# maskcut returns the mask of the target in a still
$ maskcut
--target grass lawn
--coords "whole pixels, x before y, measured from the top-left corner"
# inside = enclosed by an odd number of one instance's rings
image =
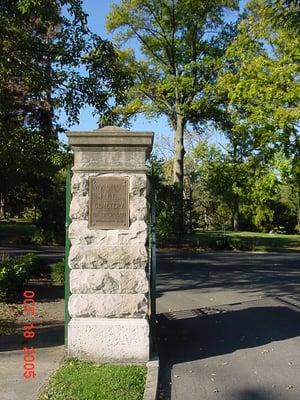
[[[32,236],[36,229],[35,225],[25,222],[6,222],[0,221],[0,244],[18,243],[18,241],[23,241],[30,240]]]
[[[143,366],[102,365],[97,365],[92,363],[75,360],[67,360],[63,366],[53,375],[45,391],[41,396],[39,400],[142,400],[145,386],[147,369]]]
[[[300,252],[300,235],[275,234],[250,232],[236,232],[226,231],[225,235],[231,245],[231,242],[234,248],[237,243],[237,248],[253,250],[254,251],[265,251],[288,252]],[[198,231],[196,236],[198,240],[199,247],[202,247],[202,244],[211,243],[211,241],[216,241],[224,236],[222,231]]]

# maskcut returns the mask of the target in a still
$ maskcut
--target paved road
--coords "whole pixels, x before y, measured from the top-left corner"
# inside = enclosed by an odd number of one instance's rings
[[[45,259],[48,263],[54,263],[61,260],[64,256],[64,246],[49,246],[19,245],[18,246],[12,245],[0,245],[0,255],[5,254],[14,257],[19,257],[24,255],[28,253],[34,253]]]
[[[158,258],[157,293],[157,302],[159,329],[159,350],[162,364],[160,399],[185,400],[300,400],[300,254],[264,254],[225,252],[194,255],[182,254],[160,254]]]

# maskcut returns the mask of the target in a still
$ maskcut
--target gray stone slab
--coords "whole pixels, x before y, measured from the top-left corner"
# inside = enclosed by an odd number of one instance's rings
[[[55,346],[53,347],[37,348],[35,365],[36,369],[36,377],[33,379],[25,379],[23,376],[23,354],[22,350],[3,352],[0,353],[0,384],[1,400],[19,400],[24,399],[37,400],[39,396],[39,392],[43,388],[50,376],[59,366],[62,362],[64,355],[64,346]]]

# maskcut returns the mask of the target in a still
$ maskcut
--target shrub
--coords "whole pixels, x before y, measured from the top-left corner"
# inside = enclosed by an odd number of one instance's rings
[[[37,226],[40,232],[35,238],[41,240],[41,244],[59,244],[63,245],[65,241],[65,173],[61,172],[54,176],[52,184],[49,185],[47,189],[48,190],[47,194],[39,204],[39,216],[37,222]]]
[[[64,284],[64,282],[65,274],[64,276],[65,263],[63,259],[62,261],[58,262],[55,264],[51,266],[51,278],[54,283],[60,284]]]
[[[198,239],[198,247],[203,249],[220,250],[230,250],[231,248],[229,241],[227,236],[213,236],[209,237],[209,236],[200,235]]]
[[[39,245],[43,245],[48,244],[47,238],[42,229],[37,229],[32,236],[31,241],[34,244]]]
[[[255,248],[254,243],[249,242],[246,242],[241,239],[235,238],[231,238],[230,241],[230,245],[232,249],[243,251],[250,251],[254,249]]]
[[[30,262],[26,257],[16,258],[11,258],[5,255],[4,254],[0,260],[0,297],[5,298],[10,297],[17,292],[21,291],[27,283],[29,279],[32,268],[32,264]]]
[[[31,267],[31,275],[35,277],[37,277],[41,275],[43,273],[47,272],[46,268],[46,264],[44,260],[38,255],[34,253],[28,253],[23,257],[24,261],[30,265]]]

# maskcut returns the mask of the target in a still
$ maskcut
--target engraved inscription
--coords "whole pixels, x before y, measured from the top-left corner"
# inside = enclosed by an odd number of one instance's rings
[[[118,177],[89,177],[89,229],[129,229],[129,183],[128,178]]]

